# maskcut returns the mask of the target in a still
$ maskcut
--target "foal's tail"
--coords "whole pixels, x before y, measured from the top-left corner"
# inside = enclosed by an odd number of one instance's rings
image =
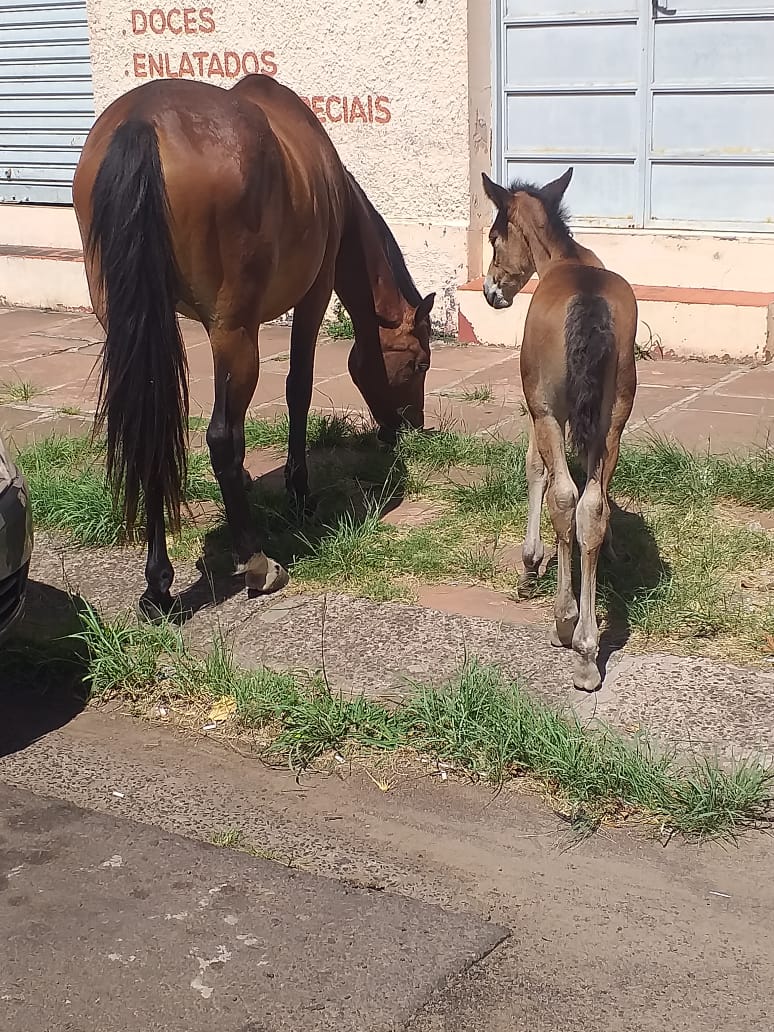
[[[599,436],[603,413],[602,409],[605,375],[609,360],[614,353],[614,333],[611,310],[606,300],[600,296],[578,295],[572,299],[568,306],[564,327],[567,369],[567,394],[569,406],[569,427],[572,440],[577,451],[588,456]]]
[[[155,128],[146,122],[131,119],[116,128],[95,180],[92,197],[92,218],[87,245],[100,274],[106,332],[96,427],[107,426],[107,474],[122,509],[128,534],[134,532],[142,491],[147,505],[149,492],[165,506],[173,529],[179,528],[181,499],[185,482],[188,403],[187,360],[175,312],[178,287],[178,275],[169,223],[169,206]]]

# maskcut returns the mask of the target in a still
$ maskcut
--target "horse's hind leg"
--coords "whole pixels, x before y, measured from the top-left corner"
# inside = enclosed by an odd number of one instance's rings
[[[137,604],[137,609],[139,616],[151,622],[158,622],[171,614],[174,605],[170,590],[175,575],[169,558],[167,549],[163,499],[157,489],[149,484],[145,491],[147,557],[145,574],[147,585]]]
[[[245,572],[247,589],[266,593],[278,590],[288,582],[287,573],[280,564],[266,556],[260,548],[250,517],[244,469],[245,449],[244,423],[246,411],[254,393],[258,378],[259,365],[256,327],[230,329],[216,327],[210,333],[214,364],[215,398],[211,420],[207,432],[207,440],[214,472],[219,484],[233,541],[237,572]]]
[[[524,572],[519,581],[519,591],[529,592],[536,581],[541,563],[544,557],[544,548],[540,532],[542,504],[547,482],[546,468],[536,443],[534,424],[531,423],[529,441],[525,462],[528,491],[528,512],[526,533],[522,551]]]
[[[308,507],[308,473],[306,455],[306,440],[308,415],[312,397],[314,364],[316,341],[324,315],[332,293],[333,276],[331,271],[324,270],[305,297],[294,308],[291,336],[290,366],[286,384],[286,395],[289,417],[289,444],[285,475],[287,489],[301,511]]]
[[[551,632],[551,641],[555,646],[570,648],[573,635],[578,616],[578,608],[572,588],[572,554],[575,526],[575,509],[578,497],[577,488],[569,472],[566,455],[563,428],[553,416],[542,416],[535,421],[534,428],[536,444],[548,472],[546,498],[557,541],[557,591],[554,610],[556,623]]]

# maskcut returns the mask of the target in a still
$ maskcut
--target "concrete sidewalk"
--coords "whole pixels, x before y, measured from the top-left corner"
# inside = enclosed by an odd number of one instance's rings
[[[94,316],[19,309],[0,309],[0,430],[18,443],[30,437],[79,429],[94,409],[102,331]],[[724,452],[774,445],[774,366],[757,367],[654,359],[639,363],[639,390],[627,433],[652,432],[676,438],[689,447]],[[454,425],[472,432],[485,431],[515,438],[526,426],[517,354],[513,349],[458,345],[439,341],[433,347],[433,364],[427,380],[427,425]],[[347,372],[346,357],[351,343],[321,337],[318,348],[313,406],[320,411],[358,412],[364,405]],[[261,375],[253,403],[253,415],[271,417],[285,412],[284,392],[290,342],[290,328],[270,326],[261,330]],[[209,413],[213,401],[212,358],[205,331],[199,324],[182,320],[190,369],[192,415]]]
[[[226,849],[209,846],[120,818],[88,811],[0,783],[0,920],[6,931],[0,944],[0,1018],[5,1032],[84,1028],[104,1032],[212,1032],[215,1028],[253,1032],[292,1029],[296,1032],[390,1032],[403,1026],[451,976],[461,974],[502,942],[508,932],[473,915],[454,914],[401,896],[362,889]]]

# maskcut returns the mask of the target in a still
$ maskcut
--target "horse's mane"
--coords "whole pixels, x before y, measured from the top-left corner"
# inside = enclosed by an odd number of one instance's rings
[[[422,297],[406,265],[402,252],[395,238],[384,219],[376,209],[354,177],[349,171],[345,169],[350,185],[362,201],[365,208],[376,228],[382,241],[387,260],[399,289],[408,303],[416,308],[421,303]]]
[[[568,224],[569,214],[562,200],[557,200],[544,194],[541,187],[523,180],[517,179],[511,183],[509,188],[512,193],[523,192],[540,201],[544,206],[550,227],[560,239],[572,239],[572,234]]]

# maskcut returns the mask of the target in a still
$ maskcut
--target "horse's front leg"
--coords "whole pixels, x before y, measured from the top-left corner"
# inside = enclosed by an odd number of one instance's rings
[[[247,589],[265,593],[275,592],[287,584],[288,574],[278,562],[265,555],[260,546],[250,516],[244,466],[245,454],[244,421],[257,384],[259,367],[257,344],[257,327],[227,329],[219,327],[210,333],[214,363],[215,397],[211,420],[207,432],[207,439],[213,470],[219,484],[233,541],[237,573],[245,573]]]
[[[306,449],[307,445],[307,422],[312,397],[316,340],[332,293],[332,270],[322,274],[304,298],[294,309],[291,337],[290,366],[286,384],[286,395],[289,417],[289,433],[288,452],[285,475],[287,489],[298,508],[299,512],[309,512],[314,508],[310,498]]]

